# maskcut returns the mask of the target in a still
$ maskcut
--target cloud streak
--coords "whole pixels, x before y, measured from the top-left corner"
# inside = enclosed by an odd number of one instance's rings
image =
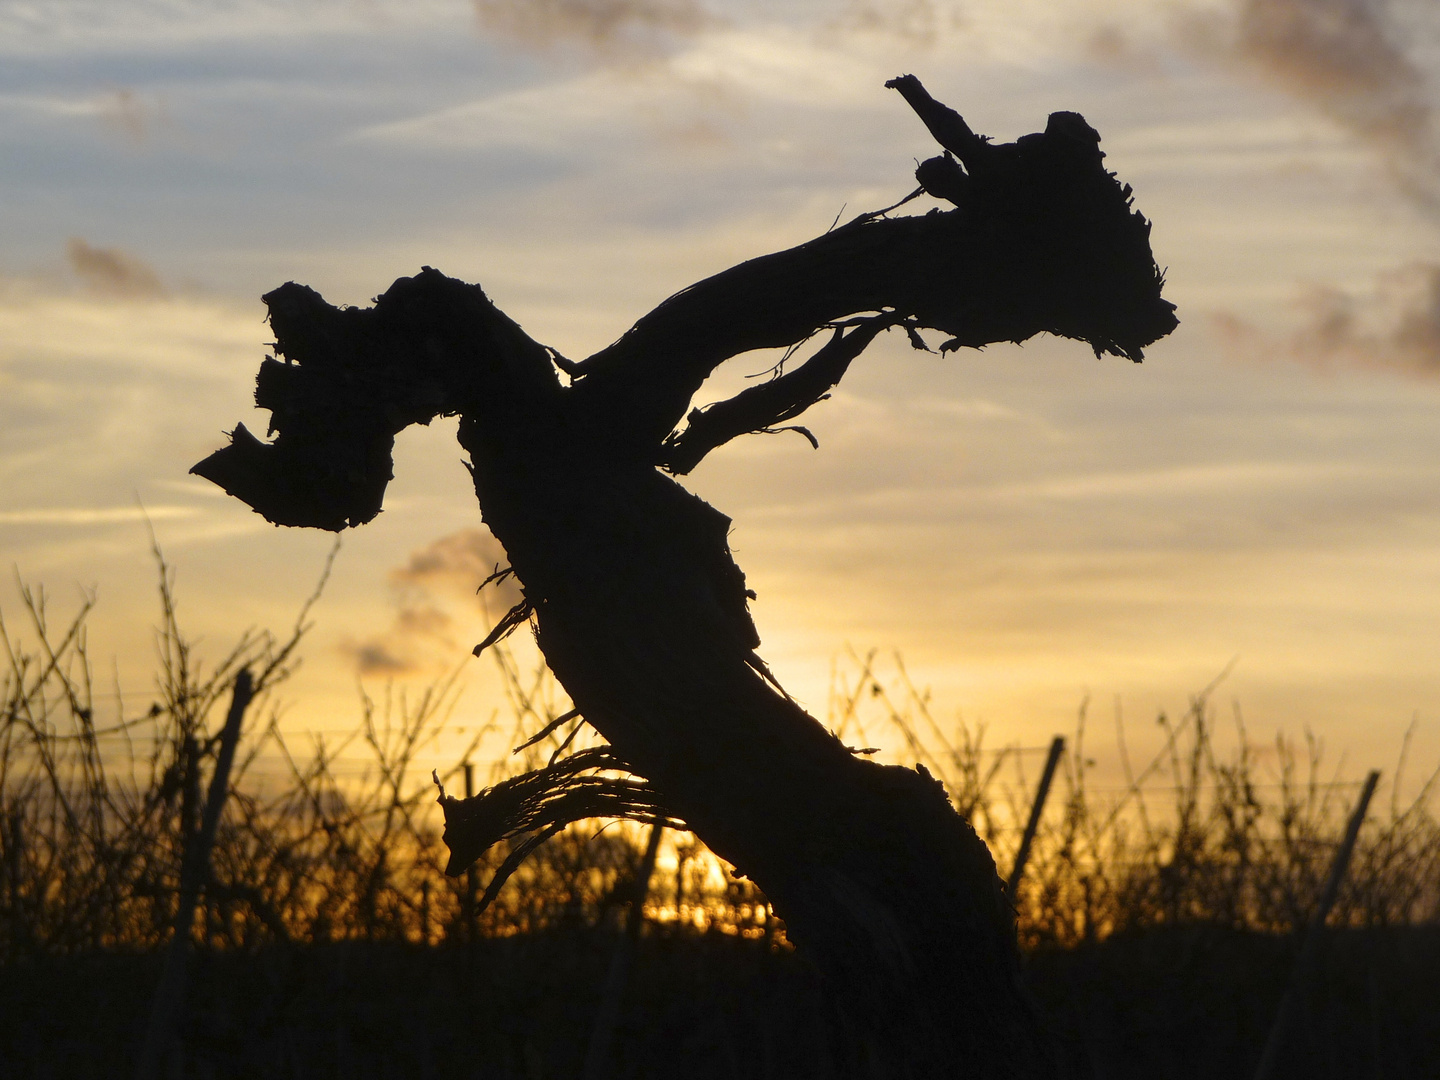
[[[882,112],[894,105],[879,88],[889,67],[866,55],[812,40],[810,35],[778,27],[765,30],[719,30],[702,35],[675,54],[634,65],[601,66],[549,82],[364,127],[348,137],[356,143],[389,143],[409,149],[452,151],[520,149],[597,159],[631,155],[635,140],[693,130],[697,122],[707,123],[718,135],[738,121],[784,110],[820,110],[834,116],[852,112]]]
[[[668,38],[693,35],[713,20],[695,0],[473,0],[474,13],[482,30],[534,48],[547,49],[562,44],[580,44],[599,51],[653,47]]]
[[[914,45],[931,46],[942,31],[962,24],[962,17],[945,3],[938,4],[933,0],[852,0],[847,9],[838,19],[837,28],[858,33],[883,33],[892,35]]]
[[[200,512],[197,508],[184,506],[153,506],[149,507],[51,508],[38,508],[0,511],[0,525],[77,526],[177,519],[197,516]]]

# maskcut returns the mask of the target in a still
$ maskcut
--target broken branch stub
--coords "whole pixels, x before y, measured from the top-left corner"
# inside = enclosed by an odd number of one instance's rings
[[[776,685],[760,656],[744,575],[728,550],[729,519],[670,479],[737,435],[774,429],[822,400],[879,332],[896,326],[923,347],[922,328],[948,334],[947,349],[1055,333],[1132,360],[1177,324],[1149,245],[1149,226],[1104,163],[1095,132],[1075,113],[1054,113],[1044,131],[1005,145],[990,144],[907,75],[893,83],[954,158],[930,159],[918,172],[922,188],[955,204],[914,217],[868,214],[795,248],[750,260],[676,293],[606,348],[576,363],[535,342],[475,287],[430,270],[398,281],[368,309],[337,309],[294,283],[266,296],[279,358],[263,365],[256,400],[272,412],[274,441],[265,444],[238,427],[231,443],[194,468],[275,522],[339,530],[374,518],[389,480],[392,438],[405,426],[456,413],[482,515],[504,547],[526,598],[500,632],[532,614],[537,643],[578,711],[610,743],[600,758],[585,750],[468,801],[444,804],[454,867],[503,837],[514,843],[506,869],[568,820],[599,815],[682,822],[765,890],[794,942],[823,972],[836,1007],[839,1068],[868,1076],[1048,1076],[1050,1058],[1017,982],[1013,920],[988,850],[929,774],[859,759]],[[693,395],[718,364],[750,349],[794,346],[828,327],[832,338],[797,368],[703,411],[691,412]]]
[[[521,423],[553,408],[560,387],[546,351],[492,304],[479,286],[464,284],[427,267],[416,277],[398,279],[371,309],[335,308],[309,287],[290,282],[263,296],[279,359],[266,358],[257,376],[256,405],[271,411],[272,443],[263,443],[238,424],[229,444],[191,469],[247,503],[273,523],[339,531],[369,522],[379,513],[392,470],[393,436],[411,424],[427,424],[438,415],[504,410]]]

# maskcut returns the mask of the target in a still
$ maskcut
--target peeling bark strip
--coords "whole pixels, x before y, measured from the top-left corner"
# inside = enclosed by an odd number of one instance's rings
[[[861,760],[775,686],[759,656],[745,582],[728,549],[729,519],[658,471],[685,473],[718,446],[745,432],[772,430],[822,398],[879,332],[898,327],[922,348],[921,329],[949,335],[941,350],[1056,333],[1130,360],[1177,324],[1148,244],[1149,223],[1130,207],[1130,191],[1104,169],[1097,135],[1076,113],[1054,113],[1044,132],[995,146],[906,76],[892,81],[948,152],[916,170],[922,189],[955,205],[911,218],[866,214],[803,245],[743,263],[673,295],[609,347],[575,364],[531,339],[480,290],[429,269],[398,281],[368,309],[337,309],[294,282],[266,295],[278,355],[261,365],[255,400],[272,413],[270,444],[237,427],[230,443],[194,468],[277,523],[338,530],[372,520],[382,505],[394,435],[410,424],[457,413],[482,515],[510,556],[546,659],[584,718],[610,742],[465,801],[442,798],[456,873],[502,835],[543,837],[569,820],[598,813],[683,823],[766,891],[796,944],[825,973],[834,1003],[837,1062],[845,1075],[876,1077],[1041,1077],[1053,1071],[1018,985],[1012,914],[988,851],[930,774]],[[692,395],[717,365],[749,349],[796,346],[829,329],[829,340],[803,365],[708,409],[690,411]]]

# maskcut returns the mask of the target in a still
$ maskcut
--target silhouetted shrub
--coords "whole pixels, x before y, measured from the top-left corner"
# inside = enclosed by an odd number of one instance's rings
[[[0,624],[0,962],[10,989],[0,1003],[0,1057],[32,1062],[35,1076],[100,1075],[132,1046],[174,914],[182,854],[195,832],[230,686],[241,667],[261,673],[195,926],[200,962],[183,1042],[204,1075],[340,1076],[363,1057],[376,1075],[415,1076],[414,1066],[461,1072],[482,1055],[485,1076],[574,1075],[617,922],[641,858],[642,829],[582,821],[538,848],[483,912],[475,901],[508,849],[491,850],[473,875],[447,878],[434,781],[415,767],[451,714],[456,680],[443,678],[417,696],[363,697],[354,734],[298,754],[278,725],[273,693],[293,664],[309,604],[287,639],[248,633],[211,668],[182,636],[164,563],[154,702],[135,712],[95,688],[84,629],[91,599],[64,625],[52,625],[43,593],[24,589],[25,637]],[[1278,739],[1270,773],[1259,767],[1237,713],[1237,748],[1227,759],[1216,748],[1212,686],[1177,720],[1161,716],[1162,751],[1137,772],[1120,745],[1121,789],[1093,790],[1083,707],[1015,899],[1028,979],[1082,1076],[1235,1076],[1252,1069],[1294,955],[1294,930],[1310,916],[1359,785],[1322,774],[1319,744]],[[644,907],[646,926],[617,1046],[618,1076],[828,1076],[821,994],[762,895],[687,834],[671,832]],[[1434,774],[1411,802],[1369,816],[1331,918],[1323,973],[1308,992],[1305,1036],[1289,1058],[1296,1075],[1423,1075],[1440,1065],[1430,1014],[1440,1006],[1432,973],[1440,957],[1440,829],[1431,810]],[[829,722],[848,741],[895,744],[888,757],[935,773],[1008,871],[1034,791],[1023,766],[1039,748],[984,747],[984,729],[942,728],[898,659],[845,656],[833,679]],[[514,745],[551,726],[569,707],[543,668],[526,673],[502,646],[498,651]],[[588,740],[563,725],[491,769],[491,784]],[[358,779],[335,769],[339,753],[366,748],[371,767]],[[460,762],[440,781],[459,786]]]

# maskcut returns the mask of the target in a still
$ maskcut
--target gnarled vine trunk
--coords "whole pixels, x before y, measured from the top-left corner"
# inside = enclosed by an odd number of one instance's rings
[[[266,296],[280,357],[261,364],[255,400],[273,413],[271,444],[237,427],[230,444],[194,468],[277,523],[339,529],[369,521],[381,507],[395,434],[409,424],[457,413],[483,517],[507,551],[526,598],[505,625],[532,619],[543,655],[581,714],[610,744],[444,809],[455,873],[505,834],[535,843],[566,822],[597,814],[681,822],[766,891],[794,943],[822,970],[834,1004],[842,1071],[864,1077],[1037,1077],[1051,1074],[1050,1059],[1017,981],[1013,915],[988,850],[928,773],[860,759],[781,691],[759,657],[744,578],[728,550],[729,519],[672,480],[732,437],[781,425],[821,399],[878,333],[898,328],[921,348],[926,328],[950,335],[941,350],[1056,332],[1130,359],[1176,324],[1148,244],[1148,225],[1103,165],[1096,135],[1077,114],[1055,113],[1044,132],[1004,146],[987,143],[908,76],[893,81],[947,152],[916,170],[922,190],[955,206],[908,218],[869,214],[798,247],[743,263],[669,298],[611,346],[576,364],[531,339],[481,292],[430,269],[396,283],[369,309],[336,309],[292,282]],[[830,337],[808,360],[735,398],[685,415],[701,382],[720,362],[750,349],[795,345],[827,329]]]

